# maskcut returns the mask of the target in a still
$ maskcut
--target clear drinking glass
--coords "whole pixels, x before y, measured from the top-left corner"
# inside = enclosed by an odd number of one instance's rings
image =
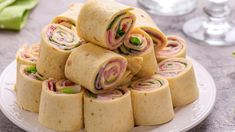
[[[138,3],[144,7],[151,13],[160,15],[169,16],[176,16],[185,14],[190,12],[196,8],[198,0],[138,0]]]
[[[183,27],[183,30],[185,34],[196,40],[198,40],[214,46],[224,46],[228,45],[235,44],[235,27],[233,23],[231,21],[229,17],[230,15],[229,1],[227,0],[207,0],[207,4],[204,8],[204,13],[205,11],[206,16],[198,17],[192,19],[186,22]]]

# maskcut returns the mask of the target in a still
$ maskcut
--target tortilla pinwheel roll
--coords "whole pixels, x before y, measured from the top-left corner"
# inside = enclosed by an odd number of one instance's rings
[[[134,25],[136,18],[134,14],[130,12],[133,8],[123,5],[112,0],[89,0],[91,1],[86,2],[82,8],[81,8],[77,24],[77,29],[78,35],[85,39],[86,40],[103,47],[108,49],[113,50],[120,46],[123,42],[126,35],[127,35]]]
[[[41,94],[42,82],[45,78],[37,72],[36,66],[25,65],[21,65],[17,79],[16,88],[16,95],[17,103],[22,109],[33,112],[38,112],[39,110],[40,96]]]
[[[82,6],[82,4],[80,3],[73,3],[75,4],[71,4],[68,10],[57,16],[52,20],[52,23],[59,24],[71,29],[74,29],[72,28],[76,29],[77,20],[80,10]]]
[[[68,80],[63,80],[57,81],[53,79],[49,79],[42,82],[42,89],[40,105],[38,120],[43,126],[60,131],[71,131],[80,130],[83,126],[83,102],[82,100],[84,91],[81,86],[74,83]]]
[[[181,38],[177,36],[167,36],[168,41],[166,47],[157,52],[156,55],[157,61],[159,61],[159,62],[166,59],[171,58],[185,58],[186,56],[186,42]]]
[[[76,83],[80,84],[87,89],[93,92],[94,93],[102,93],[108,90],[114,89],[120,82],[126,70],[127,65],[127,61],[126,58],[120,55],[108,50],[98,46],[91,43],[87,43],[87,44],[82,45],[72,52],[68,59],[66,63],[65,70],[65,74],[68,79]]]
[[[156,125],[165,123],[173,119],[174,117],[174,113],[171,96],[169,85],[167,80],[160,76],[156,75],[153,76],[144,78],[134,81],[131,85],[131,91],[132,103],[134,114],[135,124],[138,125]]]
[[[18,50],[16,54],[17,66],[17,73],[19,69],[21,64],[26,65],[36,65],[36,63],[38,59],[39,54],[39,50],[40,46],[39,43],[34,43],[36,44],[28,45],[24,45]]]
[[[153,45],[153,42],[151,38],[146,32],[139,28],[134,28],[127,36],[125,39],[123,44],[119,47],[117,51],[122,55],[126,56],[128,61],[128,69],[133,69],[132,71],[136,70],[137,76],[141,77],[154,75],[156,71],[157,67],[157,62],[155,56]],[[138,63],[133,62],[135,61],[130,61],[131,59],[129,58],[134,58],[136,57],[142,57],[143,59],[142,63],[140,68],[132,68],[130,67],[137,66],[138,66]]]
[[[135,8],[132,12],[136,15],[136,23],[135,27],[138,27],[145,31],[152,39],[153,41],[155,52],[156,52],[162,49],[166,46],[167,42],[167,38],[164,33],[160,30],[152,19],[150,15],[143,10],[139,8]]]
[[[17,80],[20,80],[18,79],[19,75],[19,70],[21,65],[31,65],[35,66],[39,56],[39,50],[40,46],[39,43],[34,43],[36,44],[28,45],[24,45],[19,49],[18,50],[16,54],[17,66],[16,79],[16,83],[17,85]]]
[[[61,25],[55,24],[50,24],[46,26],[45,26],[41,34],[41,40],[40,55],[38,60],[37,65],[36,64],[39,73],[48,78],[63,79],[65,78],[64,71],[65,64],[68,57],[73,49],[77,48],[81,43],[80,38],[78,38],[76,34],[71,30]]]
[[[184,58],[171,58],[166,60],[165,60],[160,63],[159,62],[158,74],[163,76],[168,80],[171,91],[173,105],[176,107],[179,106],[183,106],[193,102],[198,99],[199,95],[199,91],[197,85],[195,76],[192,63],[188,60]]]
[[[131,100],[130,91],[126,89],[116,89],[112,91],[111,91],[101,94],[94,94],[88,91],[84,94],[84,118],[85,130],[88,132],[128,132],[134,127],[133,110],[132,112]]]

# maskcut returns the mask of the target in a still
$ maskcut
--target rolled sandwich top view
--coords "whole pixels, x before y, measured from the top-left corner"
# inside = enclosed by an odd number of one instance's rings
[[[62,50],[67,51],[79,46],[81,43],[80,38],[76,36],[72,30],[67,29],[67,28],[57,24],[50,24],[44,28],[42,32],[42,38],[43,38],[45,42],[58,49]]]
[[[171,36],[167,36],[168,41],[166,47],[165,47],[157,52],[156,53],[156,57],[159,62],[166,59],[170,58],[174,58],[176,57],[181,58],[185,58],[186,56],[186,42],[181,37],[170,35]]]
[[[127,65],[127,61],[126,58],[111,51],[110,51],[98,46],[91,43],[87,43],[78,47],[78,48],[71,53],[66,63],[65,70],[65,74],[68,79],[81,85],[94,93],[99,93],[104,92],[108,90],[113,89],[117,86],[118,86],[126,70]]]
[[[134,14],[130,12],[133,8],[126,6],[111,0],[90,0],[84,4],[80,12],[78,19],[77,25],[77,29],[78,35],[85,39],[86,40],[94,43],[108,49],[113,50],[120,46],[123,42],[125,37],[134,25],[136,18]]]
[[[141,91],[146,91],[157,90],[157,89],[162,87],[162,86],[167,84],[168,86],[168,84],[167,80],[163,79],[161,79],[163,78],[156,75],[155,76],[147,77],[139,79],[135,81],[131,84],[131,88],[134,90]]]
[[[38,60],[39,52],[40,45],[37,43],[32,45],[27,46],[29,45],[24,45],[18,50],[16,56],[18,62],[19,60],[19,63],[24,64],[28,64],[35,65],[37,60]]]
[[[191,63],[187,60],[183,58],[171,58],[173,59],[169,59],[164,61],[159,64],[158,73],[160,75],[161,75],[166,78],[173,78],[181,75],[188,71],[189,71],[192,66],[192,63]]]
[[[167,38],[164,33],[160,30],[152,19],[150,15],[143,10],[139,8],[134,8],[134,10],[132,11],[136,16],[136,22],[135,27],[138,27],[145,31],[152,39],[153,41],[155,52],[159,50],[160,50],[166,46],[167,42]]]
[[[153,44],[153,42],[151,38],[146,32],[139,28],[135,27],[127,36],[124,41],[124,42],[117,50],[118,53],[125,56],[127,58],[128,62],[128,69],[132,71],[133,74],[137,73],[137,76],[141,77],[148,76],[155,74],[157,66],[157,62],[155,56]],[[140,61],[133,61],[134,58],[137,59],[136,57],[140,57],[144,60]],[[136,67],[140,64],[138,62],[142,63],[140,67]]]

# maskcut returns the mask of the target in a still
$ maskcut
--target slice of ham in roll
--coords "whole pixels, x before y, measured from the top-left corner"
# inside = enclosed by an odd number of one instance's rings
[[[136,15],[136,23],[135,27],[138,27],[145,31],[152,39],[153,41],[155,52],[159,51],[160,50],[166,46],[167,42],[167,38],[164,33],[160,30],[152,19],[150,15],[143,10],[139,8],[135,8],[132,12]]]
[[[170,35],[172,36],[167,36],[168,41],[166,47],[162,49],[156,53],[156,57],[159,62],[166,59],[171,58],[185,58],[186,56],[186,42],[181,38],[177,36],[174,36]]]
[[[131,8],[111,0],[107,1],[108,0],[90,0],[85,3],[81,10],[78,18],[77,27],[78,35],[85,39],[86,40],[103,47],[108,49],[113,50],[120,46],[122,44],[125,37],[133,26],[136,18],[134,14],[129,11],[133,9]]]
[[[112,132],[127,132],[131,130],[134,126],[133,113],[131,104],[131,100],[130,91],[127,89],[115,89],[115,90],[100,94],[94,94],[88,91],[84,94],[84,118],[85,130],[88,132],[105,132],[103,131]]]
[[[131,84],[131,90],[132,102],[134,114],[135,124],[138,125],[153,125],[162,124],[167,122],[173,119],[174,115],[174,113],[171,96],[169,85],[167,80],[160,76],[156,75],[154,75],[154,76],[142,78],[135,81]]]
[[[41,34],[41,39],[40,56],[37,65],[38,72],[45,76],[45,77],[49,78],[51,77],[57,79],[61,79],[65,78],[64,71],[65,64],[68,57],[72,50],[78,47],[82,43],[81,39],[77,37],[75,33],[71,30],[61,25],[55,24],[50,24],[46,26],[45,26]]]
[[[82,100],[84,91],[81,86],[74,83],[68,80],[63,80],[57,81],[53,79],[49,79],[44,81],[43,80],[41,98],[40,104],[39,115],[38,119],[41,124],[46,127],[54,129],[60,131],[71,131],[80,130],[83,126],[83,105]]]
[[[37,72],[36,66],[22,65],[20,67],[19,73],[17,78],[17,82],[15,86],[16,88],[16,96],[18,105],[25,110],[33,112],[38,112],[39,110],[39,105],[41,92],[42,82],[45,78]]]
[[[88,44],[82,45],[72,52],[68,59],[66,63],[65,70],[65,74],[68,79],[81,85],[94,93],[101,93],[106,91],[107,90],[114,89],[120,83],[121,79],[124,74],[126,70],[127,65],[127,61],[124,57],[113,52],[100,47],[91,43],[86,43]]]
[[[175,107],[179,106],[183,106],[190,103],[194,102],[197,98],[198,100],[199,93],[198,89],[194,72],[192,63],[188,60],[184,58],[171,58],[163,61],[159,64],[158,73],[159,74],[165,77],[169,82],[170,87],[171,91],[172,98],[173,104]]]
[[[155,56],[152,39],[151,39],[149,35],[141,29],[139,28],[134,28],[128,35],[125,39],[123,44],[119,47],[117,51],[121,54],[125,56],[127,58],[128,62],[128,69],[132,69],[133,73],[133,74],[137,73],[137,76],[143,77],[144,76],[150,76],[155,74],[157,66],[157,62]],[[135,61],[128,61],[132,59],[130,58],[135,58],[138,57],[142,57],[143,59],[141,66],[143,66],[139,69],[137,68],[135,72],[134,72],[132,67],[136,65]]]

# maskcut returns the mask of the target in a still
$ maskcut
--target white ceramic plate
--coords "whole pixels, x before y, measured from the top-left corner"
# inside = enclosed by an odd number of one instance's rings
[[[200,96],[198,100],[191,104],[184,107],[175,109],[175,118],[170,122],[163,125],[157,126],[140,126],[133,129],[134,132],[141,132],[145,131],[154,132],[172,132],[185,131],[191,129],[205,119],[211,111],[214,105],[216,96],[216,88],[213,80],[211,76],[205,69],[204,67],[197,62],[195,60],[191,59],[193,63],[197,79],[198,84],[200,91]],[[37,121],[38,116],[37,114],[28,112],[20,109],[16,103],[16,99],[14,90],[14,86],[16,75],[16,63],[14,60],[3,72],[0,77],[0,106],[2,111],[6,116],[9,119],[18,126],[27,131],[32,132],[54,132],[54,130],[48,129],[39,124],[38,119]]]

